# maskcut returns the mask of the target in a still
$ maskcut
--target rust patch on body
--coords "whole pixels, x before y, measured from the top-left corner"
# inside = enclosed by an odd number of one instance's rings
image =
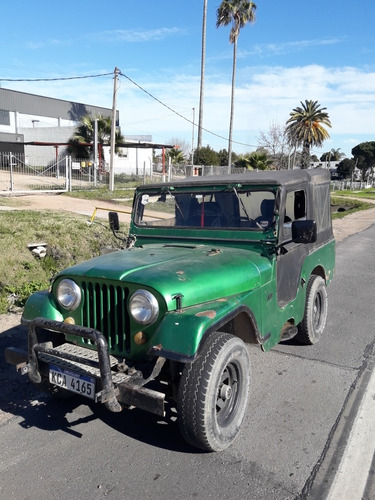
[[[187,281],[187,278],[184,271],[180,270],[182,271],[176,271],[177,279],[182,282]]]
[[[207,317],[211,319],[215,318],[216,314],[217,313],[213,310],[208,310],[200,312],[195,315],[197,317]]]

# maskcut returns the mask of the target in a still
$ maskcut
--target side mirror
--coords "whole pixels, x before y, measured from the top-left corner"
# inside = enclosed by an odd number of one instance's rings
[[[109,212],[108,216],[109,218],[109,224],[112,231],[119,231],[120,227],[119,221],[119,217],[117,212]]]
[[[292,223],[292,241],[296,243],[312,243],[316,242],[317,238],[317,228],[315,220],[298,220],[293,222]]]

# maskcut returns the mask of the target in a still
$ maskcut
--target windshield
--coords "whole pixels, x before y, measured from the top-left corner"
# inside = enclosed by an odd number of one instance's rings
[[[271,227],[274,221],[275,194],[271,191],[263,190],[239,190],[233,189],[222,191],[204,191],[180,192],[168,190],[156,194],[152,192],[148,193],[141,191],[136,200],[134,221],[137,226],[207,228],[216,229],[220,228],[265,230]]]

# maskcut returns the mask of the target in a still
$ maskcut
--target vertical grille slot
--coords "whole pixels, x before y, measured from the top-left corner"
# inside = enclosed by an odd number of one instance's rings
[[[108,342],[110,350],[120,353],[130,349],[130,340],[126,334],[129,330],[129,321],[126,306],[129,293],[127,287],[119,285],[109,285],[102,282],[82,282],[83,301],[82,306],[82,325],[92,328],[97,329],[103,333]]]

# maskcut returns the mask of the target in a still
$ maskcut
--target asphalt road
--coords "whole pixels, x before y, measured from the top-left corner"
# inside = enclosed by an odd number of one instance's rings
[[[251,399],[241,434],[233,446],[221,453],[200,453],[186,445],[181,439],[174,417],[166,421],[136,410],[111,415],[104,407],[83,405],[80,399],[57,401],[41,396],[25,378],[20,378],[18,386],[9,371],[13,369],[0,364],[1,393],[0,408],[14,416],[0,426],[0,498],[31,499],[129,499],[166,499],[215,498],[260,500],[309,498],[324,499],[333,483],[357,413],[361,396],[366,385],[366,373],[371,371],[375,353],[374,258],[375,225],[338,243],[336,275],[329,289],[329,317],[324,338],[315,346],[300,346],[291,341],[264,353],[254,347],[250,348],[253,375]],[[0,349],[1,357],[5,346],[22,342],[23,330],[17,328],[0,335]],[[370,499],[371,483],[365,485],[364,498]]]

